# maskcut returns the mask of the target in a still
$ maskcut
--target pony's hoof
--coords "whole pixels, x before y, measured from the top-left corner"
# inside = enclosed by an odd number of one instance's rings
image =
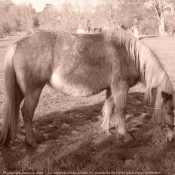
[[[124,136],[121,134],[117,132],[114,132],[114,134],[117,140],[122,141],[124,140]]]
[[[130,142],[134,140],[134,138],[128,133],[127,132],[124,136],[124,142]]]
[[[114,134],[116,135],[117,140],[120,140],[126,143],[134,140],[134,138],[128,133],[127,133],[123,135],[116,131]]]
[[[100,133],[107,135],[108,136],[112,135],[111,131],[109,130],[102,130],[102,132]]]
[[[170,142],[174,141],[175,133],[174,135],[174,130],[171,129],[167,127],[167,128],[164,129],[166,136],[166,142]]]
[[[108,136],[112,135],[111,131],[107,128],[104,128],[102,125],[101,128],[101,133],[107,135]]]
[[[166,137],[166,142],[174,142],[175,141],[174,137],[169,137],[167,134]]]

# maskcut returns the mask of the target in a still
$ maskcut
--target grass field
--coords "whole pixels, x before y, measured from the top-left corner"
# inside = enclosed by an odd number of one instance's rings
[[[152,119],[152,109],[146,109],[142,93],[132,91],[129,95],[127,110],[128,113],[126,117],[127,124],[127,128],[134,138],[134,140],[126,143],[121,141],[116,140],[115,135],[108,137],[104,136],[100,131],[102,105],[105,98],[105,91],[99,94],[88,98],[72,98],[56,93],[46,86],[41,95],[40,102],[36,110],[33,124],[35,133],[37,140],[40,144],[37,149],[31,149],[26,146],[24,142],[24,130],[22,120],[21,121],[21,132],[15,144],[6,149],[0,149],[5,162],[5,165],[9,171],[15,171],[28,172],[33,171],[48,174],[124,174],[154,174],[175,175],[175,143],[166,143],[163,131],[156,125]],[[165,67],[175,87],[175,74],[174,70],[175,60],[175,37],[149,37],[141,40],[150,47],[158,56]],[[2,122],[4,95],[4,80],[3,67],[4,57],[7,50],[8,46],[18,38],[13,37],[6,40],[0,40],[0,123]]]

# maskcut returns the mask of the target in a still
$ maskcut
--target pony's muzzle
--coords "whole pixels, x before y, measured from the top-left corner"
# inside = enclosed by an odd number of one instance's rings
[[[175,128],[174,122],[175,118],[174,120],[174,115],[172,111],[172,113],[168,113],[165,111],[165,107],[164,109],[164,114],[165,112],[164,116],[165,114],[164,119],[165,119],[164,122],[161,127],[162,127],[163,131],[164,131],[166,136],[166,140],[167,142],[171,142],[174,141],[175,137],[174,127]]]

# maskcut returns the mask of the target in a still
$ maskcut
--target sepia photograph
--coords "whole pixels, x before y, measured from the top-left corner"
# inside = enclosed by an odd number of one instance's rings
[[[175,0],[0,0],[0,175],[175,175],[175,35]]]

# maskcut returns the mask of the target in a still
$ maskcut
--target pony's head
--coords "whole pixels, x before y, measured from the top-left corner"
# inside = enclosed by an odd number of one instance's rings
[[[166,134],[166,141],[170,142],[174,140],[174,126],[175,128],[174,122],[174,118],[175,102],[175,92],[170,94],[163,91],[162,92],[162,96],[163,100],[162,105],[162,116],[161,116],[163,120],[162,120],[161,124]]]

